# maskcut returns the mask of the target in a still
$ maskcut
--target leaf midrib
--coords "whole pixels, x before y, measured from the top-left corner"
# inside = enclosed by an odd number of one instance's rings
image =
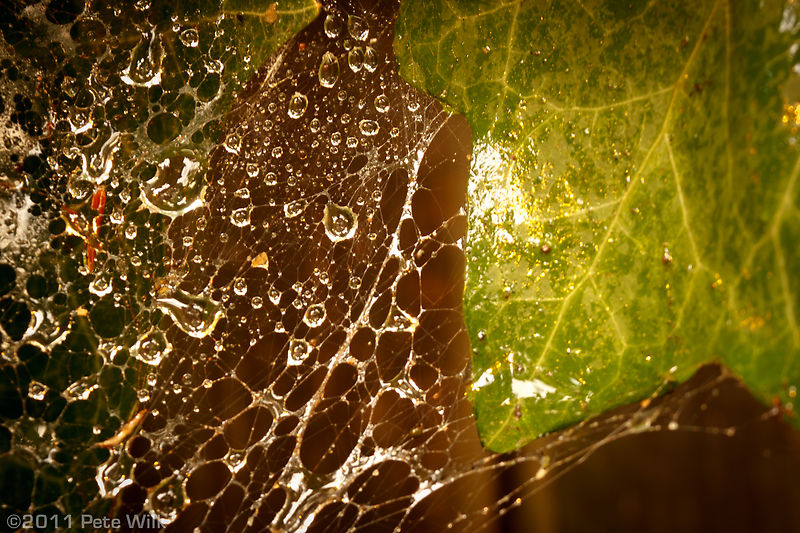
[[[540,354],[533,364],[533,371],[528,379],[536,379],[541,363],[551,348],[554,339],[572,299],[593,275],[613,231],[615,230],[626,202],[641,180],[638,179],[662,141],[666,139],[666,133],[671,125],[673,110],[688,71],[692,67],[697,56],[705,41],[702,36],[706,34],[712,22],[716,16],[719,5],[723,0],[717,0],[699,33],[700,38],[696,39],[696,43],[677,79],[672,86],[672,95],[665,113],[663,123],[650,148],[641,162],[637,171],[631,178],[630,186],[626,189],[619,201],[618,207],[610,223],[590,264],[581,278],[563,299],[556,321],[550,331]],[[489,447],[504,433],[513,416],[513,410],[509,409],[505,418],[485,444]]]

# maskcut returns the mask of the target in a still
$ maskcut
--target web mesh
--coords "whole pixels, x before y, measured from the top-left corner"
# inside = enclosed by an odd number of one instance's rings
[[[33,310],[19,336],[4,321],[3,353],[12,388],[27,402],[24,413],[4,412],[16,452],[39,473],[49,464],[68,465],[65,480],[79,480],[82,488],[67,488],[49,504],[63,513],[86,508],[126,517],[152,513],[171,531],[367,531],[498,530],[506,513],[606,443],[636,433],[676,429],[733,435],[730,419],[720,426],[695,423],[698,415],[730,376],[711,368],[677,390],[540,439],[513,454],[494,455],[481,448],[469,399],[470,349],[461,310],[465,268],[466,196],[471,138],[468,124],[398,78],[391,48],[395,3],[366,6],[334,2],[254,73],[221,123],[219,144],[210,136],[163,151],[136,132],[127,137],[124,121],[108,121],[100,143],[74,128],[99,106],[71,107],[72,134],[50,140],[98,148],[75,148],[71,155],[99,177],[84,185],[66,162],[52,154],[53,171],[31,220],[31,185],[17,186],[11,171],[4,199],[4,254],[44,278],[50,269],[60,269],[61,283],[48,303],[18,289],[11,293]],[[65,209],[63,198],[96,198],[92,186],[111,182],[104,200],[114,230],[90,231],[78,209]],[[60,370],[55,354],[71,348],[78,358],[84,348],[95,355],[86,369],[68,371],[62,385],[27,368],[42,355]],[[16,124],[5,130],[7,167],[33,162],[22,157],[46,132]],[[49,242],[53,233],[63,256],[96,248],[96,266],[42,262],[42,252],[25,246],[26,238]],[[185,121],[182,141],[206,131],[223,108],[214,100]],[[64,403],[33,434],[34,402],[56,403]],[[3,93],[36,92],[35,80],[6,78]],[[72,433],[63,428],[80,425],[70,408],[93,410],[93,426]],[[779,413],[777,408],[763,415],[747,414],[732,423],[736,428]],[[68,238],[51,226],[64,219],[73,234]],[[196,155],[204,145],[211,150],[207,158]],[[54,214],[47,226],[41,212]]]

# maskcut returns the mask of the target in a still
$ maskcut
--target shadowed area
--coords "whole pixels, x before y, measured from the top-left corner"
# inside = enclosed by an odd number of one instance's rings
[[[157,384],[134,451],[133,483],[119,491],[120,514],[152,510],[172,520],[168,530],[260,531],[270,527],[291,530],[307,524],[309,531],[393,530],[415,502],[436,486],[434,479],[483,457],[465,391],[469,376],[469,345],[461,312],[464,275],[465,207],[471,132],[464,118],[447,114],[439,105],[398,79],[391,49],[394,2],[373,6],[333,5],[285,46],[245,87],[225,122],[224,138],[210,155],[203,206],[176,218],[168,230],[172,246],[170,273],[159,289],[159,302],[168,315],[162,324],[173,350],[158,368]],[[468,477],[452,490],[468,490],[476,508],[491,504],[496,496]],[[442,524],[454,519],[444,508],[425,512]]]

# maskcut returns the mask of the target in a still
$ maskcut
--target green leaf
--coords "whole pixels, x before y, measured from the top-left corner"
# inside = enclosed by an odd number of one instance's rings
[[[779,403],[790,415],[800,377],[800,249],[798,115],[797,7],[783,2],[570,2],[473,2],[408,0],[402,4],[395,45],[403,76],[467,115],[475,134],[469,195],[468,276],[464,306],[473,348],[473,396],[481,438],[491,450],[509,451],[545,432],[659,392],[668,382],[686,380],[702,362],[721,359],[764,401]]]

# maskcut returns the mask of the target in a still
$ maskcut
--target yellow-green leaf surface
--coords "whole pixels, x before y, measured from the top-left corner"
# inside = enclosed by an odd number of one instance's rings
[[[408,0],[402,5],[395,45],[404,76],[467,115],[475,132],[469,193],[468,276],[464,305],[473,348],[473,398],[484,445],[499,452],[513,449],[543,433],[664,390],[666,384],[688,378],[703,361],[722,360],[765,402],[778,401],[791,414],[800,377],[800,204],[798,130],[798,9],[791,2],[539,1],[487,2]]]

